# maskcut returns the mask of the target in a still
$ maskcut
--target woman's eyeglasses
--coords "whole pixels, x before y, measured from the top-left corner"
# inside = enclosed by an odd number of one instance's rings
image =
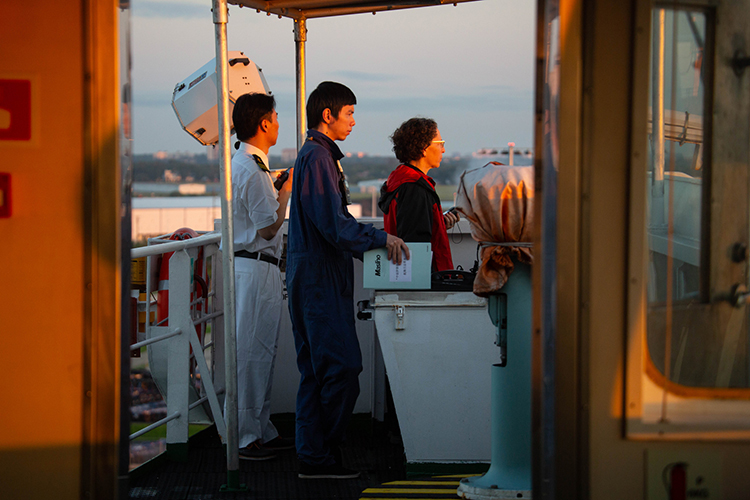
[[[439,146],[445,147],[445,140],[432,140],[432,143],[434,143],[438,145]]]

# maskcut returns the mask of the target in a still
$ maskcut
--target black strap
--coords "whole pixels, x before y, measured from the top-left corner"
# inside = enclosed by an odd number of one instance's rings
[[[245,258],[259,260],[278,266],[279,264],[279,259],[261,252],[249,252],[245,250],[241,250],[234,253],[235,257]]]

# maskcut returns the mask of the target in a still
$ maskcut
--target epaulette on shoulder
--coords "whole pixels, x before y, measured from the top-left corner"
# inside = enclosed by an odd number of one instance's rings
[[[268,172],[270,172],[269,168],[265,165],[262,159],[259,155],[255,154],[252,155],[256,163],[261,170]]]

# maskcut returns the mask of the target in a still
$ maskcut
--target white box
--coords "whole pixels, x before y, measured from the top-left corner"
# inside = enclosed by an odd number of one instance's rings
[[[172,106],[182,127],[186,131],[203,145],[212,145],[218,143],[219,137],[217,94],[218,77],[214,58],[186,79],[175,86],[172,99]],[[229,96],[229,111],[230,127],[234,128],[231,119],[234,104],[239,96],[248,93],[271,93],[261,69],[240,51],[228,51],[229,65],[228,80]]]

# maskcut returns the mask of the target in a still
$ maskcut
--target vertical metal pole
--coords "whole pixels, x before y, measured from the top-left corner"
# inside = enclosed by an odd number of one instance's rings
[[[297,99],[297,151],[299,151],[304,143],[307,129],[306,122],[306,64],[305,45],[307,37],[306,18],[295,19],[294,34],[296,50],[296,77]]]
[[[223,195],[221,199],[224,307],[226,392],[225,419],[227,426],[226,450],[227,454],[227,483],[221,489],[231,491],[244,489],[239,482],[237,377],[234,270],[232,195],[231,179],[232,175],[229,139],[230,135],[228,93],[228,66],[227,33],[228,9],[226,0],[213,0],[213,19],[215,26],[216,56],[216,70],[218,78],[217,94],[219,125],[220,170]]]
[[[144,338],[150,338],[149,332],[151,327],[150,316],[150,308],[152,284],[152,257],[147,255],[146,260],[146,302],[145,317],[144,334]],[[143,339],[137,337],[138,342]],[[150,238],[148,242],[150,244]]]
[[[132,156],[133,149],[131,112],[132,108],[131,45],[131,9],[130,0],[120,0],[119,5],[120,77],[120,88],[122,92],[121,111],[120,160],[122,176],[122,206],[124,214],[121,218],[122,292],[122,312],[127,311],[126,305],[130,297],[131,285],[130,277],[131,270],[129,257],[132,245],[132,197],[133,165]],[[138,337],[138,314],[136,301],[135,325],[130,325],[131,314],[122,314],[121,334],[120,425],[118,481],[117,498],[125,498],[129,495],[128,478],[129,474],[130,426],[130,412],[123,410],[131,406],[130,381],[131,364],[130,339],[126,333],[133,327]]]
[[[650,209],[652,215],[651,220],[652,227],[662,228],[665,222],[664,191],[665,146],[664,127],[664,72],[665,50],[665,9],[657,9],[656,14],[655,26],[657,30],[657,36],[654,37],[652,79],[652,140],[653,160],[652,201]]]

